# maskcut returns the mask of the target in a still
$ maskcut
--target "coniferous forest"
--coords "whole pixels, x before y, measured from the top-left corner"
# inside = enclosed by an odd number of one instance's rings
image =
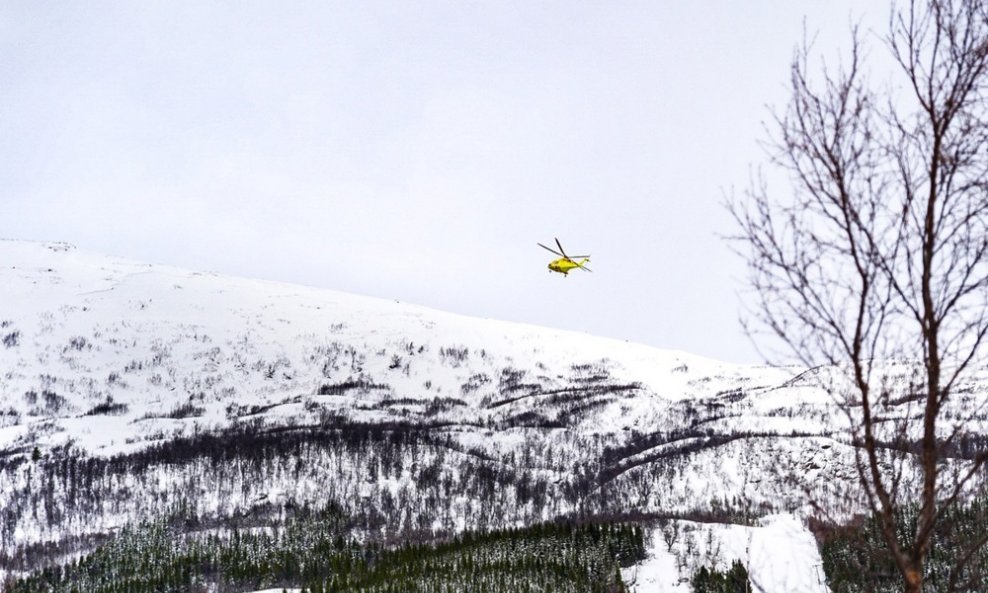
[[[303,586],[310,593],[471,592],[511,592],[546,591],[596,593],[624,591],[620,569],[646,557],[641,527],[619,523],[558,521],[525,528],[478,533],[467,532],[449,540],[425,544],[409,544],[388,548],[376,543],[361,542],[353,536],[352,522],[336,504],[317,511],[305,508],[294,510],[281,530],[236,530],[222,535],[203,530],[194,518],[176,514],[166,520],[127,528],[92,553],[61,567],[52,567],[7,584],[5,589],[13,593],[150,593],[214,591],[218,593],[268,587]]]
[[[988,500],[980,498],[967,503],[945,509],[933,537],[928,560],[925,567],[925,579],[930,591],[954,591],[958,593],[978,593],[988,590],[988,548],[984,547],[985,527],[988,523]],[[901,579],[881,534],[878,521],[873,517],[863,517],[849,525],[820,529],[821,554],[828,583],[834,593],[894,593],[903,589]],[[917,507],[910,507],[896,518],[897,532],[903,540],[915,529],[918,513]]]

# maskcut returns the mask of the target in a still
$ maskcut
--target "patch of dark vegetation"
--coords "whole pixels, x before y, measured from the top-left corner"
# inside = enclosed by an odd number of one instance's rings
[[[424,406],[429,402],[427,400],[416,398],[392,398],[390,399],[385,399],[378,402],[371,406],[370,409],[385,409],[398,406]]]
[[[501,370],[498,383],[498,390],[503,393],[512,391],[526,387],[522,382],[526,374],[526,371],[514,369],[515,368],[507,367]]]
[[[608,369],[608,363],[605,359],[595,363],[574,364],[570,366],[572,374],[571,380],[576,383],[587,384],[595,384],[607,382],[611,380],[610,372]]]
[[[231,403],[226,406],[225,410],[227,418],[240,418],[260,415],[280,406],[291,404],[297,404],[302,402],[301,396],[297,396],[293,398],[287,398],[280,402],[265,404],[241,404]],[[317,403],[313,402],[307,402],[306,409],[310,411],[315,411],[319,407]]]
[[[641,383],[599,385],[583,387],[571,387],[554,390],[543,391],[505,398],[487,403],[486,408],[492,409],[504,406],[527,398],[538,397],[545,397],[548,404],[558,404],[606,394],[619,393],[629,393],[641,389]]]
[[[13,348],[18,346],[20,342],[20,331],[13,331],[4,335],[3,340],[2,338],[3,344],[6,348]]]
[[[173,419],[179,419],[199,417],[203,416],[205,412],[205,407],[197,406],[191,402],[187,402],[177,406],[168,412],[165,417]]]
[[[531,428],[552,429],[565,428],[565,424],[557,418],[549,418],[538,412],[534,411],[526,411],[503,420],[504,428]]]
[[[609,381],[611,377],[609,372],[603,363],[598,363],[594,364],[575,364],[570,367],[573,374],[572,381],[577,383],[586,384],[597,384]]]
[[[441,347],[439,352],[441,361],[450,364],[454,367],[458,367],[469,359],[469,348],[465,347],[454,347]]]
[[[445,412],[446,412],[458,407],[464,407],[468,405],[465,401],[455,398],[450,398],[436,397],[429,401],[424,414],[429,417]]]
[[[66,406],[68,402],[64,397],[51,390],[45,389],[41,394],[46,412],[52,415],[60,413]]]
[[[581,401],[602,396],[613,394],[629,394],[641,388],[640,384],[636,383],[631,384],[597,385],[590,387],[565,389],[543,394],[547,396],[544,402],[551,405],[574,404]]]
[[[603,373],[605,374],[596,374],[588,376],[582,377],[578,377],[574,379],[576,382],[583,383],[592,384],[601,383],[607,381],[611,378],[609,374]]]
[[[744,388],[736,388],[718,392],[715,396],[715,399],[721,399],[725,400],[729,403],[736,403],[744,399],[746,395]]]
[[[116,402],[108,398],[107,400],[95,406],[85,413],[84,416],[107,415],[121,415],[127,413],[129,409],[128,404]]]
[[[422,413],[427,417],[434,416],[440,413],[448,411],[458,407],[464,407],[468,405],[465,401],[457,398],[441,397],[433,397],[431,398],[394,398],[381,400],[368,408],[377,410],[408,406],[418,407],[422,408]]]
[[[720,572],[716,567],[710,568],[702,566],[692,575],[691,582],[693,593],[747,593],[753,590],[750,582],[748,572],[740,560],[735,560],[729,569]]]
[[[484,385],[489,384],[491,381],[490,377],[486,374],[482,373],[478,373],[471,376],[465,383],[461,385],[461,390],[462,394],[467,395],[479,389]]]
[[[93,347],[88,342],[85,337],[77,336],[70,339],[68,348],[77,351],[81,351],[87,348],[91,349]]]
[[[330,384],[322,384],[317,391],[317,395],[343,395],[352,390],[359,390],[364,391],[389,389],[389,386],[385,384],[378,384],[362,379],[349,379],[342,382]]]
[[[582,400],[571,406],[561,411],[557,417],[566,425],[573,425],[594,410],[604,407],[613,401],[612,398],[605,398]]]

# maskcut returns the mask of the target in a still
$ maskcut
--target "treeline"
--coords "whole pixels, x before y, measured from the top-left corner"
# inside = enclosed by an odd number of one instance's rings
[[[942,510],[943,518],[937,523],[927,561],[924,580],[928,591],[951,591],[957,593],[982,593],[988,590],[988,549],[985,545],[985,529],[988,524],[988,499],[981,498]],[[902,590],[902,579],[887,548],[877,520],[874,516],[858,519],[845,526],[815,526],[821,543],[821,554],[828,584],[834,593],[897,593]],[[904,544],[908,534],[915,532],[918,515],[917,507],[910,507],[896,517],[896,532]]]
[[[184,532],[176,518],[128,528],[90,554],[67,565],[47,568],[24,578],[5,582],[3,590],[13,593],[166,593],[231,592],[254,588],[304,586],[309,593],[473,592],[500,592],[555,591],[561,593],[598,593],[624,591],[619,569],[646,557],[642,530],[639,526],[605,522],[552,522],[531,527],[482,533],[468,532],[439,544],[407,544],[390,550],[373,543],[360,543],[350,534],[350,519],[334,504],[317,512],[299,508],[281,530],[235,530],[227,534]]]

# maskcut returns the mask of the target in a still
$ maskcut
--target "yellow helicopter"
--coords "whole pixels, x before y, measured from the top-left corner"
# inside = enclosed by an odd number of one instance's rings
[[[557,238],[554,238],[559,251],[557,251],[540,243],[536,243],[541,247],[560,257],[560,259],[553,260],[547,265],[550,272],[556,272],[568,277],[568,272],[575,268],[579,268],[589,272],[593,271],[583,265],[589,261],[590,255],[567,256],[565,252]]]

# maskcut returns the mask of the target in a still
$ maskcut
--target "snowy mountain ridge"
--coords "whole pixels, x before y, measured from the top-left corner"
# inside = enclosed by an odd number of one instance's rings
[[[85,253],[66,244],[0,241],[0,505],[0,579],[88,550],[126,524],[180,515],[217,528],[278,529],[289,509],[331,501],[347,513],[366,537],[384,542],[434,538],[460,532],[528,525],[561,517],[623,517],[650,524],[651,560],[624,573],[639,591],[688,591],[685,581],[698,564],[726,566],[733,558],[746,558],[759,591],[825,591],[811,536],[799,521],[812,512],[806,494],[838,517],[860,512],[845,416],[810,371],[722,363],[687,354],[547,328],[460,316],[408,304],[286,284],[229,277]],[[780,567],[768,548],[783,540],[791,548],[796,568]],[[982,384],[970,392],[985,395]]]

